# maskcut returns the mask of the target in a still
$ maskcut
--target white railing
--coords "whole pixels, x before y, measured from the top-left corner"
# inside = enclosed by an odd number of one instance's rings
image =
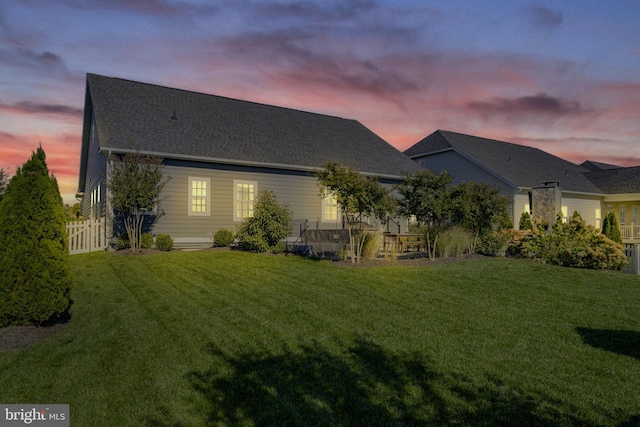
[[[621,225],[620,228],[623,240],[636,240],[640,241],[640,225]]]
[[[106,221],[104,217],[97,219],[89,219],[82,221],[73,221],[66,224],[68,239],[69,254],[76,254],[102,250],[107,249],[106,228]]]

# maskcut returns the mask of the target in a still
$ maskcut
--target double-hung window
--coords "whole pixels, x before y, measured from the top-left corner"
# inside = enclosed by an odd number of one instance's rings
[[[327,222],[337,222],[339,218],[339,209],[337,199],[335,193],[327,191],[324,195],[322,202],[322,221]]]
[[[234,180],[234,221],[240,221],[245,218],[253,216],[255,200],[257,195],[257,182],[253,181]]]
[[[210,178],[189,177],[189,188],[188,215],[193,216],[210,216]]]

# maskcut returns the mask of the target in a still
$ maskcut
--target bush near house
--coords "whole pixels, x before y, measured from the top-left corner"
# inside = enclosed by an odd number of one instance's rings
[[[172,249],[173,245],[173,240],[169,235],[165,234],[158,234],[156,237],[155,243],[156,249],[163,251],[168,251]]]
[[[258,194],[255,204],[253,216],[245,219],[238,229],[237,234],[238,239],[241,241],[240,246],[243,250],[258,252],[265,252],[276,245],[279,241],[287,237],[290,231],[290,223],[292,214],[287,205],[281,205],[277,203],[277,198],[273,192],[264,188]]]
[[[227,229],[220,229],[214,234],[213,242],[215,247],[229,247],[234,240],[233,232]]]
[[[153,239],[153,235],[150,233],[144,233],[141,235],[140,246],[143,249],[148,249],[152,247],[154,242]]]
[[[0,274],[0,327],[10,324],[19,325],[40,324],[53,320],[67,311],[70,305],[70,291],[71,277],[69,271],[68,251],[66,231],[66,217],[56,178],[49,175],[44,150],[40,147],[22,167],[17,169],[16,173],[7,186],[3,199],[0,203]]]
[[[552,233],[547,233],[540,227],[532,231],[520,231],[509,248],[509,253],[517,257],[534,258],[546,263],[571,267],[595,269],[604,269],[621,270],[627,263],[623,246],[601,234],[591,225],[587,225],[577,211],[568,220],[566,224],[562,223],[561,219],[554,225]]]

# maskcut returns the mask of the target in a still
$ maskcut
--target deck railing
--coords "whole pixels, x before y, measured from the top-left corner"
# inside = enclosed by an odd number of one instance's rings
[[[640,242],[640,225],[621,225],[620,228],[623,240],[628,241],[636,241]]]

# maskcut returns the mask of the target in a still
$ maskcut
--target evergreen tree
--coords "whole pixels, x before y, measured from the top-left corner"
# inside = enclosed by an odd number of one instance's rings
[[[22,167],[17,169],[16,173],[7,186],[4,197],[0,205],[0,294],[0,327],[10,324],[40,324],[52,320],[66,312],[70,304],[69,298],[71,278],[69,270],[65,212],[56,179],[48,173],[45,151],[40,147]]]
[[[608,212],[603,221],[602,233],[611,240],[620,244],[622,244],[622,236],[620,228],[616,217],[613,212]]]

